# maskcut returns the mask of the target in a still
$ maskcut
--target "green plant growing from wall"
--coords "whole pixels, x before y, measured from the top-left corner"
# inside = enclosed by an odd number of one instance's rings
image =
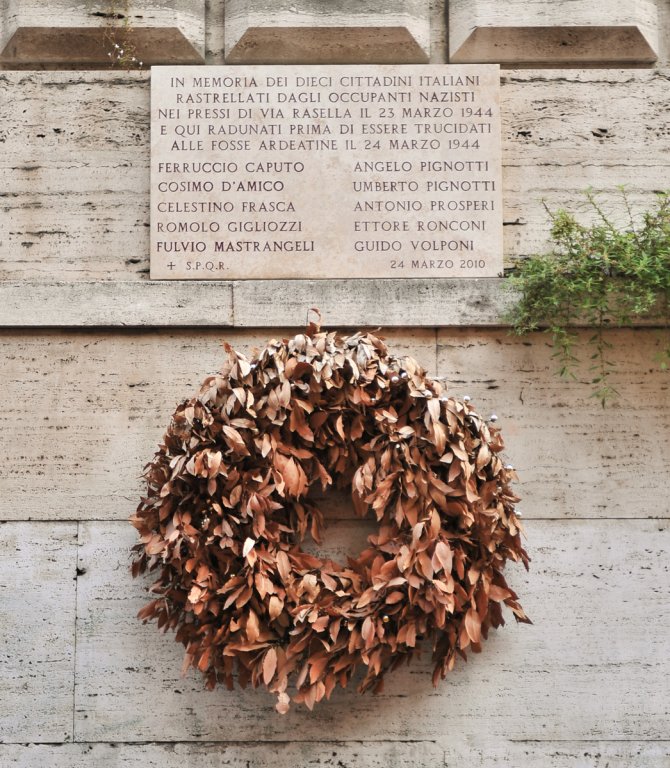
[[[107,9],[105,16],[107,20],[104,37],[105,45],[111,66],[118,66],[128,69],[135,69],[143,67],[143,63],[137,56],[136,46],[133,41],[133,29],[131,21],[131,0],[108,0]]]
[[[510,285],[521,294],[509,317],[514,331],[520,335],[543,328],[552,335],[560,376],[574,378],[579,364],[576,352],[578,337],[576,325],[586,325],[594,329],[588,343],[594,397],[604,406],[618,394],[611,383],[610,374],[613,370],[612,347],[605,334],[606,328],[630,326],[636,318],[657,318],[665,331],[664,345],[658,361],[663,369],[667,369],[670,358],[670,199],[669,193],[659,193],[653,207],[638,218],[633,215],[624,187],[620,189],[628,220],[624,227],[617,226],[603,208],[593,191],[586,191],[587,204],[596,215],[596,222],[589,226],[581,225],[572,213],[562,210],[553,213],[547,209],[552,221],[551,236],[554,246],[549,252],[533,256],[522,262],[510,280]]]

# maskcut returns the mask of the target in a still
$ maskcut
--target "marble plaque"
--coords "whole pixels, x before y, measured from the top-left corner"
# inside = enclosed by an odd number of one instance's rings
[[[151,108],[151,277],[159,279],[209,279],[489,277],[502,273],[501,145],[498,65],[426,65],[324,66],[152,67]]]

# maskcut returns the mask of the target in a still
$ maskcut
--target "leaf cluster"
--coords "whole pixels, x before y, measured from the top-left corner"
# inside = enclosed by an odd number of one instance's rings
[[[499,430],[482,419],[469,404],[447,396],[440,382],[430,380],[416,360],[392,358],[381,339],[362,332],[346,338],[311,327],[291,340],[272,341],[250,361],[227,346],[228,360],[219,374],[206,379],[197,396],[177,407],[160,449],[146,469],[147,490],[132,521],[140,536],[132,572],[157,571],[153,599],[138,615],[144,620],[156,620],[159,628],[176,630],[176,639],[186,647],[185,666],[203,672],[208,686],[263,685],[278,696],[277,711],[286,713],[291,699],[310,708],[350,681],[358,667],[367,670],[359,690],[380,690],[386,672],[409,660],[424,643],[432,645],[435,682],[453,668],[457,656],[479,651],[490,628],[503,625],[502,605],[507,606],[519,622],[529,621],[502,573],[507,559],[528,564],[510,483],[516,475],[499,457],[504,445]],[[359,556],[342,564],[308,554],[300,545],[309,533],[319,541],[324,521],[310,488],[349,487],[355,513],[375,517],[379,527]]]
[[[667,331],[669,326],[670,284],[670,195],[658,192],[654,206],[636,219],[632,212],[626,192],[620,189],[628,220],[624,227],[617,226],[602,207],[592,190],[585,192],[588,205],[595,215],[595,224],[581,225],[573,214],[564,210],[550,212],[552,248],[549,252],[533,256],[522,262],[510,280],[510,285],[519,292],[520,298],[509,316],[514,332],[522,334],[545,328],[552,336],[561,376],[574,378],[579,364],[575,350],[578,337],[576,326],[581,325],[592,327],[594,331],[588,342],[593,394],[604,405],[618,394],[609,381],[614,364],[605,331],[610,326],[629,327],[637,318],[657,318]],[[660,362],[665,369],[670,358],[670,342],[666,341]]]

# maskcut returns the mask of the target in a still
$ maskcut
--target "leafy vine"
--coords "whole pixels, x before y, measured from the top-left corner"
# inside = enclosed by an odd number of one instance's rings
[[[605,336],[606,328],[630,326],[635,319],[654,318],[664,327],[666,337],[658,361],[662,369],[667,369],[670,356],[670,194],[658,193],[653,207],[637,217],[633,214],[626,191],[621,186],[620,191],[628,220],[622,228],[606,213],[593,190],[586,191],[588,206],[596,214],[595,223],[588,226],[580,224],[572,213],[562,210],[553,212],[546,208],[552,221],[551,236],[554,246],[548,253],[535,255],[521,263],[509,284],[521,294],[509,317],[514,331],[519,335],[543,328],[551,334],[561,377],[575,378],[580,361],[576,353],[578,337],[576,325],[586,325],[594,329],[588,343],[593,394],[604,406],[618,395],[609,377],[615,367],[611,353],[612,346]]]

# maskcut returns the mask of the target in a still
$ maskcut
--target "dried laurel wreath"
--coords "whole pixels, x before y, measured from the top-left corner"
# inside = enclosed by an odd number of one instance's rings
[[[295,684],[294,700],[310,707],[348,682],[360,664],[368,668],[359,690],[380,690],[384,673],[412,657],[424,639],[432,644],[435,684],[469,648],[478,653],[490,627],[504,624],[501,603],[510,607],[518,621],[530,622],[501,573],[508,558],[528,565],[509,483],[515,473],[498,458],[504,444],[497,428],[488,425],[468,404],[447,396],[413,359],[390,357],[382,340],[366,332],[343,338],[314,326],[289,341],[272,341],[250,362],[227,345],[228,360],[220,374],[207,378],[196,397],[178,406],[159,450],[145,471],[148,488],[132,521],[141,536],[132,574],[156,570],[161,574],[151,589],[158,596],[138,613],[143,620],[157,619],[158,627],[176,629],[176,639],[186,647],[184,670],[197,666],[212,689],[217,683],[264,686],[278,695],[278,712],[289,710],[288,682]],[[372,512],[380,526],[364,551],[345,566],[307,554],[299,546],[309,532],[319,542],[324,518],[308,492],[317,485],[350,487],[354,510],[362,517]]]

